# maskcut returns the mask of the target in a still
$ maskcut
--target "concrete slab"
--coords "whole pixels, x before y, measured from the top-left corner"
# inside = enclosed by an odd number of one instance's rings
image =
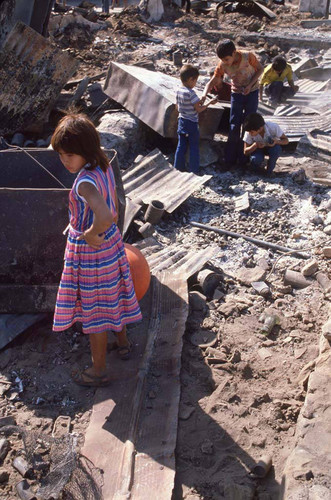
[[[309,378],[306,398],[298,419],[296,434],[296,445],[288,459],[285,467],[283,479],[283,500],[303,500],[307,499],[326,500],[331,498],[331,457],[330,453],[331,433],[331,349],[330,342],[321,334],[320,343],[320,353],[315,362],[315,369],[311,374]]]
[[[105,84],[104,91],[108,96],[123,106],[143,122],[164,137],[177,137],[177,124],[178,114],[175,107],[176,101],[176,92],[181,83],[180,80],[171,76],[157,72],[150,71],[144,68],[111,62],[109,68]],[[201,138],[212,138],[216,132],[223,112],[223,107],[219,104],[215,104],[207,108],[199,117],[200,134]]]
[[[116,358],[114,353],[109,372],[113,382],[109,387],[97,390],[90,423],[86,433],[85,442],[82,452],[96,466],[104,470],[103,498],[108,499],[130,498],[141,499],[151,498],[161,500],[170,499],[174,483],[175,469],[174,453],[176,442],[180,384],[179,378],[182,341],[188,309],[188,297],[186,281],[180,276],[175,278],[170,274],[163,273],[152,279],[152,285],[143,307],[144,322],[133,329],[131,335],[134,345],[134,355],[130,363],[124,363]]]

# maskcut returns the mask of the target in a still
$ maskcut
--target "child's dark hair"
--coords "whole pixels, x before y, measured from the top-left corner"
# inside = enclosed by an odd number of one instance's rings
[[[262,115],[258,113],[250,113],[246,118],[243,126],[245,131],[256,131],[265,124],[265,123],[264,119]]]
[[[62,150],[67,153],[77,154],[83,157],[91,165],[88,169],[93,170],[99,165],[103,171],[106,171],[109,165],[109,160],[107,156],[101,148],[100,139],[99,135],[94,125],[85,114],[68,114],[60,120],[53,134],[51,141],[52,148],[58,152]]]
[[[286,67],[287,63],[286,59],[284,57],[280,56],[277,56],[273,59],[272,64],[272,68],[276,71],[284,71]]]
[[[228,56],[232,56],[233,52],[235,52],[236,48],[232,40],[227,39],[218,43],[216,50],[217,55],[220,59],[224,58]]]
[[[180,71],[180,78],[182,82],[183,83],[187,82],[190,78],[197,78],[199,75],[199,71],[196,67],[192,65],[187,64],[183,66],[182,67]]]

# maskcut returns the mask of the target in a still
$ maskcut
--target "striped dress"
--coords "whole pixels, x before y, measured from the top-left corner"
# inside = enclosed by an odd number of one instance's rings
[[[53,327],[53,331],[63,331],[79,320],[82,324],[83,333],[98,333],[108,330],[121,331],[126,324],[141,320],[141,313],[135,294],[121,234],[114,222],[105,233],[105,241],[98,250],[93,249],[83,240],[76,240],[80,235],[91,226],[93,219],[93,213],[86,202],[78,193],[78,187],[81,182],[88,182],[94,185],[106,201],[113,217],[116,213],[115,198],[115,184],[114,175],[110,165],[105,173],[100,167],[90,170],[83,168],[78,175],[69,194],[69,213],[70,225],[64,260],[64,267],[57,296]]]

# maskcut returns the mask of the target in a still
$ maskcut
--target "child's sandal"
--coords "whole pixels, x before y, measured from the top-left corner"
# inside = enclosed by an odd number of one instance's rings
[[[127,360],[130,358],[132,349],[133,346],[131,342],[129,341],[128,345],[124,346],[118,346],[117,351],[117,353],[120,359],[123,360]]]

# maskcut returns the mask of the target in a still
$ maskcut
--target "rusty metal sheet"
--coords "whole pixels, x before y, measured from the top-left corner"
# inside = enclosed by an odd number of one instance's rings
[[[19,21],[8,36],[0,51],[0,134],[8,134],[20,130],[36,130],[45,122],[64,84],[74,72],[77,66],[77,62],[67,54],[54,47],[49,41],[32,29]]]
[[[318,129],[322,130],[326,132],[330,131],[331,123],[331,113],[329,112],[322,115],[301,115],[297,117],[287,116],[274,116],[270,119],[274,122],[279,124],[282,129],[289,138],[294,136],[297,138],[304,136],[308,132],[314,129]]]
[[[176,92],[181,83],[179,79],[165,74],[148,70],[140,67],[111,62],[109,68],[105,84],[104,91],[108,96],[125,107],[129,111],[147,125],[164,137],[177,137],[177,122],[178,114],[175,107],[176,101]],[[212,138],[216,132],[224,110],[220,104],[216,104],[209,107],[199,115],[200,136],[203,138]]]
[[[169,164],[161,152],[157,149],[155,149],[136,164],[126,170],[122,177],[125,193],[132,200],[140,198],[147,205],[153,200],[158,200],[163,203],[167,212],[171,213],[196,190],[198,189],[212,177],[209,175],[198,176],[192,173],[184,172],[180,172]]]
[[[63,259],[66,237],[62,234],[68,223],[68,194],[75,177],[64,168],[58,157],[57,153],[51,150],[33,149],[28,150],[32,158],[22,150],[10,149],[0,151],[0,203],[0,222],[1,226],[0,245],[0,289],[1,311],[11,313],[52,311],[55,301],[55,291],[60,279],[63,266]],[[111,159],[117,187],[120,211],[119,218],[119,226],[121,229],[124,218],[125,200],[119,166],[112,150],[105,150]],[[67,188],[64,188],[39,165],[33,159],[37,160]]]
[[[0,46],[17,21],[20,21],[29,26],[42,35],[46,36],[49,17],[55,0],[1,0],[0,17]]]
[[[201,269],[208,260],[212,259],[218,252],[220,248],[215,245],[211,245],[205,248],[196,251],[182,245],[175,244],[164,247],[156,245],[154,238],[148,238],[142,242],[138,242],[133,245],[140,249],[144,255],[153,273],[164,271],[170,272],[175,275],[179,273],[182,276],[187,279]]]
[[[127,196],[126,201],[126,205],[124,222],[123,235],[124,236],[126,235],[129,228],[134,219],[142,208],[139,204],[135,203],[129,198]]]
[[[331,152],[331,138],[329,132],[323,132],[319,130],[314,130],[307,133],[307,135],[301,138],[298,145],[297,150],[300,153],[306,155],[308,154],[319,158],[322,160],[330,162]],[[329,167],[329,177],[331,178],[331,170]]]
[[[58,288],[58,284],[50,285],[20,285],[7,283],[4,285],[0,284],[0,313],[8,313],[23,314],[27,313],[31,314],[42,313],[51,313],[54,311]]]
[[[174,276],[170,273],[160,273],[157,277],[153,276],[151,286],[143,312],[143,323],[129,333],[135,348],[135,355],[129,364],[124,364],[114,356],[109,365],[109,376],[115,382],[108,387],[97,390],[90,422],[86,432],[84,446],[82,453],[104,472],[103,498],[116,500],[122,498],[145,499],[148,487],[148,498],[156,498],[160,500],[170,500],[174,485],[175,469],[175,458],[174,453],[176,444],[179,400],[180,396],[180,374],[182,342],[188,311],[188,299],[187,284],[181,275]],[[156,394],[152,401],[149,396],[152,389]],[[157,390],[154,380],[157,375]]]

